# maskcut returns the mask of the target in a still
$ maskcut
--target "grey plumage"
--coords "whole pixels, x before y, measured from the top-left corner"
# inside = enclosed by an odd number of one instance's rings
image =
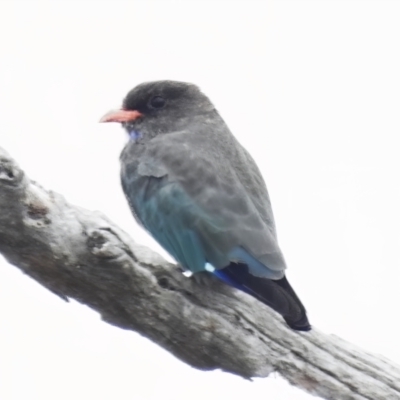
[[[277,241],[275,223],[267,190],[260,172],[250,155],[233,136],[209,99],[195,85],[170,81],[158,81],[139,85],[129,92],[123,103],[123,110],[134,110],[140,113],[140,117],[121,122],[131,137],[121,155],[121,179],[123,188],[135,216],[139,223],[186,268],[194,272],[204,271],[207,263],[212,265],[221,279],[251,294],[280,312],[294,329],[308,330],[309,326],[303,306],[284,277],[286,265]],[[289,288],[281,289],[287,284]]]

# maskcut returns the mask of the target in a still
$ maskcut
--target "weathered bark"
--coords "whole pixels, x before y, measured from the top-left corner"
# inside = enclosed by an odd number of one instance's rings
[[[202,275],[197,279],[186,279],[175,265],[168,263],[152,251],[137,244],[103,215],[68,204],[62,196],[48,191],[29,179],[5,151],[0,149],[0,251],[8,261],[63,299],[73,298],[99,312],[105,321],[121,328],[136,331],[149,338],[191,366],[204,370],[221,369],[246,378],[267,376],[273,371],[277,371],[291,383],[311,393],[327,399],[356,400],[400,399],[400,368],[384,358],[369,354],[334,336],[324,334],[315,329],[308,333],[299,333],[288,329],[281,318],[267,307],[248,296],[230,288],[207,275]]]

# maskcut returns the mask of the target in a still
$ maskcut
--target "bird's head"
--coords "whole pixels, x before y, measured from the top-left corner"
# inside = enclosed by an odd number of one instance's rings
[[[214,107],[207,97],[200,91],[198,87],[192,84],[174,81],[157,81],[143,83],[135,87],[128,93],[123,101],[121,109],[112,111],[103,116],[100,122],[120,122],[132,138],[136,138],[144,135],[157,136],[158,134],[181,130],[183,129],[197,117],[202,116],[215,111]]]

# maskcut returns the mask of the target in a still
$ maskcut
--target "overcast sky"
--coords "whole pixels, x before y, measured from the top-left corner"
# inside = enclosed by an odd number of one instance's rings
[[[400,363],[398,308],[400,301],[400,159],[399,155],[400,109],[400,1],[184,1],[70,1],[1,0],[0,5],[0,146],[6,149],[35,181],[64,195],[71,203],[103,212],[139,242],[160,249],[135,223],[119,187],[119,154],[127,138],[118,125],[100,125],[97,121],[108,110],[119,105],[126,92],[140,82],[165,78],[197,83],[215,104],[236,136],[255,157],[269,188],[277,225],[279,240],[289,266],[288,277],[307,309],[312,324],[325,332],[332,333]],[[0,398],[5,400],[130,399],[145,400],[222,399],[227,398],[312,399],[277,376],[257,380],[252,383],[218,371],[205,373],[192,369],[141,336],[102,323],[97,313],[74,302],[67,304],[0,259]]]

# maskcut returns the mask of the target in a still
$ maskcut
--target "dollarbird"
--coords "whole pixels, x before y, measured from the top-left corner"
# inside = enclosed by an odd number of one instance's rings
[[[252,296],[282,315],[289,327],[295,330],[306,331],[311,329],[304,307],[285,276],[286,263],[277,241],[275,222],[266,185],[254,160],[236,139],[212,103],[195,84],[173,81],[144,82],[132,89],[125,97],[121,109],[107,113],[100,122],[119,122],[128,133],[129,140],[121,154],[121,180],[123,189],[135,219],[185,269],[195,273],[207,271],[227,284]]]

